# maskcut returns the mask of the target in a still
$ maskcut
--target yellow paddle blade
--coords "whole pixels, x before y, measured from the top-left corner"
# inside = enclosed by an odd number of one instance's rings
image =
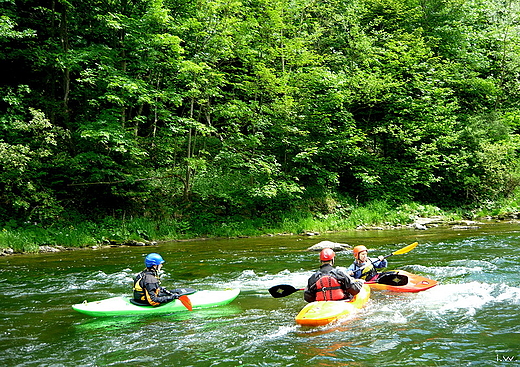
[[[418,242],[415,242],[403,248],[392,253],[392,255],[395,255],[404,254],[414,249],[418,244]]]

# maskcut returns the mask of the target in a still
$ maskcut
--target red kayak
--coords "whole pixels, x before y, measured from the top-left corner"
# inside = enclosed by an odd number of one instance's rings
[[[397,270],[379,274],[375,277],[364,283],[369,285],[371,289],[392,291],[397,292],[418,292],[426,290],[435,286],[439,283],[434,280],[402,270]]]

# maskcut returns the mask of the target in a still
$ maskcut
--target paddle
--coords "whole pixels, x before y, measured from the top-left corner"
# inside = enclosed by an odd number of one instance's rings
[[[418,244],[418,242],[415,242],[411,244],[384,257],[385,259],[391,256],[396,255],[404,254],[414,249]]]
[[[179,289],[175,289],[172,291],[165,290],[167,291],[165,292],[171,295],[178,295],[178,298],[181,303],[190,311],[194,310],[193,309],[191,301],[187,295],[192,294],[196,292],[196,290],[192,288],[181,288]]]
[[[193,309],[192,306],[191,301],[188,297],[187,295],[183,295],[178,298],[185,307],[190,311],[194,310]]]
[[[304,290],[304,288],[302,288],[298,289],[290,285],[285,284],[274,286],[268,289],[269,293],[275,298],[279,298],[287,296],[292,294],[298,291]]]

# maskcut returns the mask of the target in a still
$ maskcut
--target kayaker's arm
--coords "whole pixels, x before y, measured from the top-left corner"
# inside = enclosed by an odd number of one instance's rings
[[[350,295],[354,296],[358,294],[361,290],[364,282],[359,280],[353,280],[350,287],[349,286],[346,290]]]
[[[175,293],[172,292],[163,287],[161,287],[161,293],[159,294],[161,297],[162,293],[166,294],[164,295],[173,296],[175,300],[176,299],[179,297],[179,294]]]
[[[178,295],[175,295],[168,291],[170,294],[166,293],[164,288],[161,287],[157,288],[157,283],[147,283],[145,286],[145,290],[147,301],[153,306],[158,306],[158,305],[170,302],[178,298]]]
[[[388,266],[388,262],[385,258],[384,256],[380,256],[375,260],[369,259],[372,263],[375,268],[384,268]]]
[[[347,274],[350,276],[355,277],[353,278],[357,279],[361,278],[363,269],[365,268],[365,266],[361,267],[357,266],[357,264],[352,264],[347,270]]]
[[[315,293],[313,293],[310,291],[306,289],[304,292],[304,300],[309,303],[312,302],[314,302],[316,299]]]
[[[375,268],[384,268],[388,266],[388,262],[385,258],[384,256],[379,256],[377,259],[369,258],[366,259],[370,262],[360,267],[355,264],[348,268],[349,272],[347,273],[357,279],[361,278],[364,269],[371,265]]]
[[[307,302],[314,302],[316,299],[316,283],[317,277],[313,276],[308,280],[308,284],[304,291],[304,300]]]
[[[348,293],[353,296],[357,295],[361,290],[364,282],[361,280],[357,280],[352,277],[351,276],[340,271],[336,271],[337,278],[340,279],[344,287],[344,291]]]

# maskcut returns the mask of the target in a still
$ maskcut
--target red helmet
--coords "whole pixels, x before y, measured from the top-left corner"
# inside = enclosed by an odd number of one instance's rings
[[[368,251],[366,247],[362,245],[360,245],[353,248],[353,256],[357,259],[358,259],[359,253],[365,251],[369,252]]]
[[[332,249],[328,248],[324,248],[320,253],[320,260],[323,261],[329,261],[333,260],[335,256],[335,252]]]

